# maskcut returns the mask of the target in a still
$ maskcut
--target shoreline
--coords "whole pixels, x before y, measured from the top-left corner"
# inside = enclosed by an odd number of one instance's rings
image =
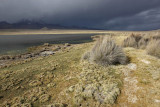
[[[135,32],[134,33],[138,32],[137,33],[139,32],[144,33],[149,31],[117,31],[101,30],[79,30],[63,29],[53,29],[49,30],[33,29],[0,29],[0,35],[26,35],[30,34],[28,35],[43,34],[94,34],[92,33],[99,34],[103,34],[110,33],[112,34],[125,32],[126,33],[130,33],[133,32],[131,33]]]
[[[67,43],[63,44],[54,44],[44,43],[43,45],[33,46],[27,48],[26,51],[22,52],[22,53],[6,54],[0,54],[0,68],[4,68],[11,65],[13,63],[19,61],[17,62],[21,61],[20,62],[24,60],[24,61],[26,60],[30,60],[35,59],[39,57],[44,57],[52,55],[60,51],[64,51],[69,48],[71,48],[76,44],[71,44]]]

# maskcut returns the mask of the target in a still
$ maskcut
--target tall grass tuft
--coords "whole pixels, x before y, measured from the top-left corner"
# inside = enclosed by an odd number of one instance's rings
[[[95,63],[99,65],[105,66],[109,65],[122,64],[126,64],[127,58],[123,51],[121,47],[115,44],[114,39],[113,41],[111,37],[100,37],[99,40],[98,39],[96,43],[93,47],[90,52],[85,53],[83,57],[83,59],[85,59],[89,61],[91,63]]]
[[[131,47],[138,48],[138,43],[139,41],[142,37],[139,35],[132,34],[124,40],[122,44],[123,47]]]
[[[142,37],[138,43],[138,48],[141,49],[145,49],[148,44],[150,40],[151,39],[147,37],[143,37],[143,39]]]
[[[157,39],[152,39],[149,43],[146,48],[147,53],[150,55],[155,56],[159,58],[160,58],[160,39],[155,40]]]

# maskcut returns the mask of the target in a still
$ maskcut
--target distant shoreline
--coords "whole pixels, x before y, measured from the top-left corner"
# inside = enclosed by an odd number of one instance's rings
[[[20,52],[25,49],[29,47],[41,45],[45,43],[56,44],[62,44],[66,43],[75,44],[83,43],[87,41],[91,41],[91,37],[95,35],[97,35],[98,34],[93,34],[89,33],[91,34],[39,34],[31,35],[33,34],[21,35],[0,35],[0,54],[3,53],[9,52],[11,51],[20,50]]]
[[[114,33],[118,32],[116,33],[124,32],[128,33],[135,32],[148,32],[146,31],[115,31],[99,30],[78,30],[62,29],[53,29],[49,30],[35,29],[37,30],[33,29],[0,29],[0,35],[24,35],[31,34],[29,35],[34,34],[32,35],[37,34],[89,34],[93,33],[91,34],[96,33],[98,34],[103,33],[101,34],[108,33]]]

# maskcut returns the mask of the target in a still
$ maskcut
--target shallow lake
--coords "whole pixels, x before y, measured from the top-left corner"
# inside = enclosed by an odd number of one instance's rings
[[[41,34],[39,35],[0,35],[0,54],[6,54],[10,52],[13,53],[11,52],[16,52],[20,51],[18,52],[24,51],[29,47],[34,46],[41,45],[45,43],[57,44],[60,43],[71,43],[73,44],[78,43],[82,43],[91,41],[91,36],[96,35],[94,34]]]

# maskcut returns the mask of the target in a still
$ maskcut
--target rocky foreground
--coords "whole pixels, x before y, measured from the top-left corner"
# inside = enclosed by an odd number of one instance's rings
[[[145,50],[138,49],[132,48],[124,48],[125,53],[129,57],[130,61],[125,65],[114,65],[106,67],[99,66],[94,64],[90,64],[89,62],[81,60],[82,55],[87,51],[93,46],[94,42],[90,42],[92,43],[88,43],[73,45],[70,46],[69,44],[58,46],[60,47],[47,44],[38,50],[42,50],[37,52],[38,54],[32,57],[25,58],[22,56],[26,56],[29,54],[22,55],[18,58],[5,58],[6,56],[0,57],[3,64],[3,66],[1,62],[0,75],[0,106],[5,107],[59,107],[107,107],[111,106],[118,107],[159,107],[160,103],[160,59],[146,54]],[[116,36],[117,43],[127,36]],[[32,48],[30,53],[36,53],[37,48]]]

